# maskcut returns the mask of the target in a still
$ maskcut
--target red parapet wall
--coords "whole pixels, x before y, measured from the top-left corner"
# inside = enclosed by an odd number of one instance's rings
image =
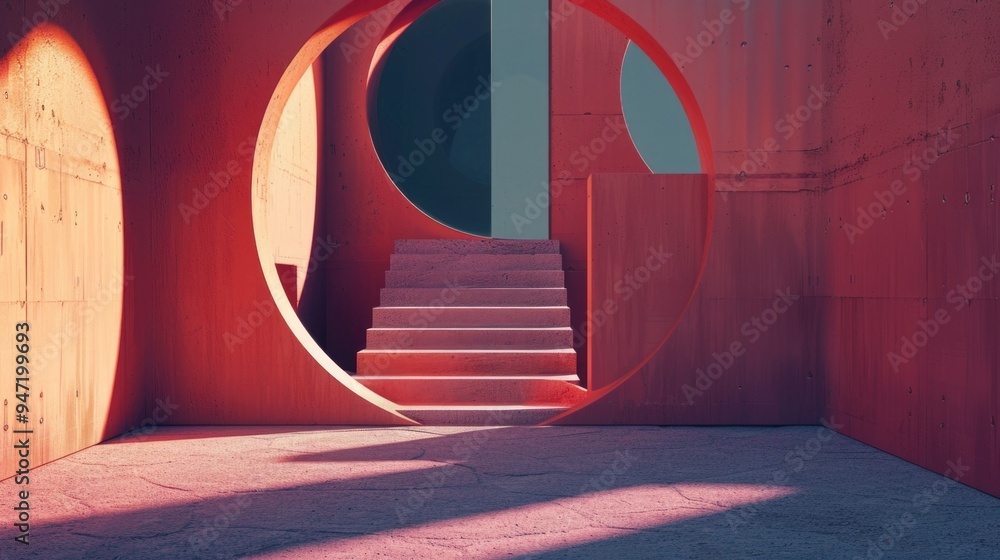
[[[608,175],[591,177],[590,220],[590,381],[598,389],[585,404],[554,420],[559,424],[624,424],[765,425],[814,424],[821,416],[819,377],[813,361],[818,346],[812,337],[816,327],[815,301],[796,279],[801,255],[796,238],[805,238],[805,223],[795,197],[778,204],[773,195],[745,196],[746,215],[708,213],[707,177],[696,175]],[[770,267],[754,266],[764,259],[759,247],[790,257]],[[714,295],[717,286],[735,281],[744,287],[729,297]],[[671,254],[663,270],[652,270],[661,243]],[[712,243],[705,254],[708,229],[714,230]],[[797,215],[794,225],[781,221]]]

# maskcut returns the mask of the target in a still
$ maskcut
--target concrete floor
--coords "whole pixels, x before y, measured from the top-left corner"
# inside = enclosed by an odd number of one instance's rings
[[[12,542],[13,479],[0,483],[3,507],[1,554],[5,558],[175,559],[188,558],[435,558],[571,558],[1000,558],[1000,501],[844,437],[816,428],[410,428],[404,429],[160,428],[141,436],[125,436],[32,471],[30,546]]]

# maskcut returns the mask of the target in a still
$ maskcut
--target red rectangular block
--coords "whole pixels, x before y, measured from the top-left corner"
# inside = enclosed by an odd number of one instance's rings
[[[599,175],[591,177],[588,206],[590,223],[588,281],[588,388],[594,390],[610,384],[638,365],[665,337],[671,325],[678,321],[695,288],[699,275],[706,241],[707,215],[707,177],[702,175]]]
[[[818,195],[809,192],[787,193],[736,192],[724,197],[725,201],[717,205],[709,261],[699,289],[707,295],[714,297],[771,297],[776,289],[790,289],[797,295],[809,295],[817,291],[816,279],[812,273],[816,268],[816,260],[824,258],[824,253],[815,250],[817,237],[822,233],[818,231],[816,216],[819,212],[820,202]]]

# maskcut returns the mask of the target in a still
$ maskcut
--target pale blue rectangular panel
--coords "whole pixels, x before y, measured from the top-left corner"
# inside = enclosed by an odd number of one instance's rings
[[[498,238],[523,239],[547,239],[549,235],[548,189],[549,175],[549,0],[493,0],[492,5],[492,71],[495,87],[492,102],[492,236]]]

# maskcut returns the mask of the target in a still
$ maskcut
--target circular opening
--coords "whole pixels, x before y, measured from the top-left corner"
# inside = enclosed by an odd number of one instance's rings
[[[491,66],[490,0],[443,0],[416,19],[392,44],[372,82],[374,102],[369,104],[369,122],[375,149],[389,177],[409,201],[430,217],[456,230],[480,236],[490,236],[491,229],[491,102],[488,88]]]
[[[630,42],[622,65],[621,80],[621,98],[623,113],[629,133],[634,145],[649,169],[654,173],[697,174],[702,170],[697,143],[685,110],[673,87],[649,55],[634,43]]]
[[[254,195],[252,199],[254,230],[265,279],[280,312],[295,335],[315,359],[335,377],[375,405],[392,410],[394,405],[363,386],[330,359],[304,327],[288,297],[281,297],[286,290],[274,265],[274,256],[264,202],[271,177],[270,160],[275,143],[277,130],[288,100],[299,81],[322,53],[340,36],[372,11],[368,9],[357,10],[357,3],[352,3],[345,9],[343,17],[336,17],[308,41],[286,70],[266,111],[258,137],[254,163]],[[701,171],[709,174],[709,201],[712,188],[712,153],[708,142],[707,127],[690,89],[668,55],[642,27],[608,2],[603,0],[587,5],[587,9],[614,25],[650,54],[660,72],[666,74],[691,122],[701,162]],[[477,68],[472,61],[482,59],[483,46],[470,38],[440,67],[440,78],[430,89],[433,93],[426,96],[432,108],[441,106],[453,97],[445,94],[457,78],[447,79],[459,68]],[[575,410],[598,400],[637,372],[660,348],[675,328],[676,323],[667,330],[662,342],[644,361],[613,385],[592,395]],[[469,180],[477,176],[475,160],[464,160],[458,153],[457,160],[466,162],[461,165],[451,164],[456,172]],[[379,120],[385,117],[376,111],[375,115],[368,114],[375,145],[381,145],[385,138],[379,128]],[[452,148],[440,150],[451,161],[456,158],[453,140]],[[384,79],[384,68],[376,71],[376,86]],[[365,4],[376,10],[391,2]],[[712,207],[710,202],[707,232],[710,236]],[[385,167],[386,154],[379,152],[379,157]],[[707,254],[708,238],[704,246]],[[704,257],[701,266],[703,271],[705,262]]]

